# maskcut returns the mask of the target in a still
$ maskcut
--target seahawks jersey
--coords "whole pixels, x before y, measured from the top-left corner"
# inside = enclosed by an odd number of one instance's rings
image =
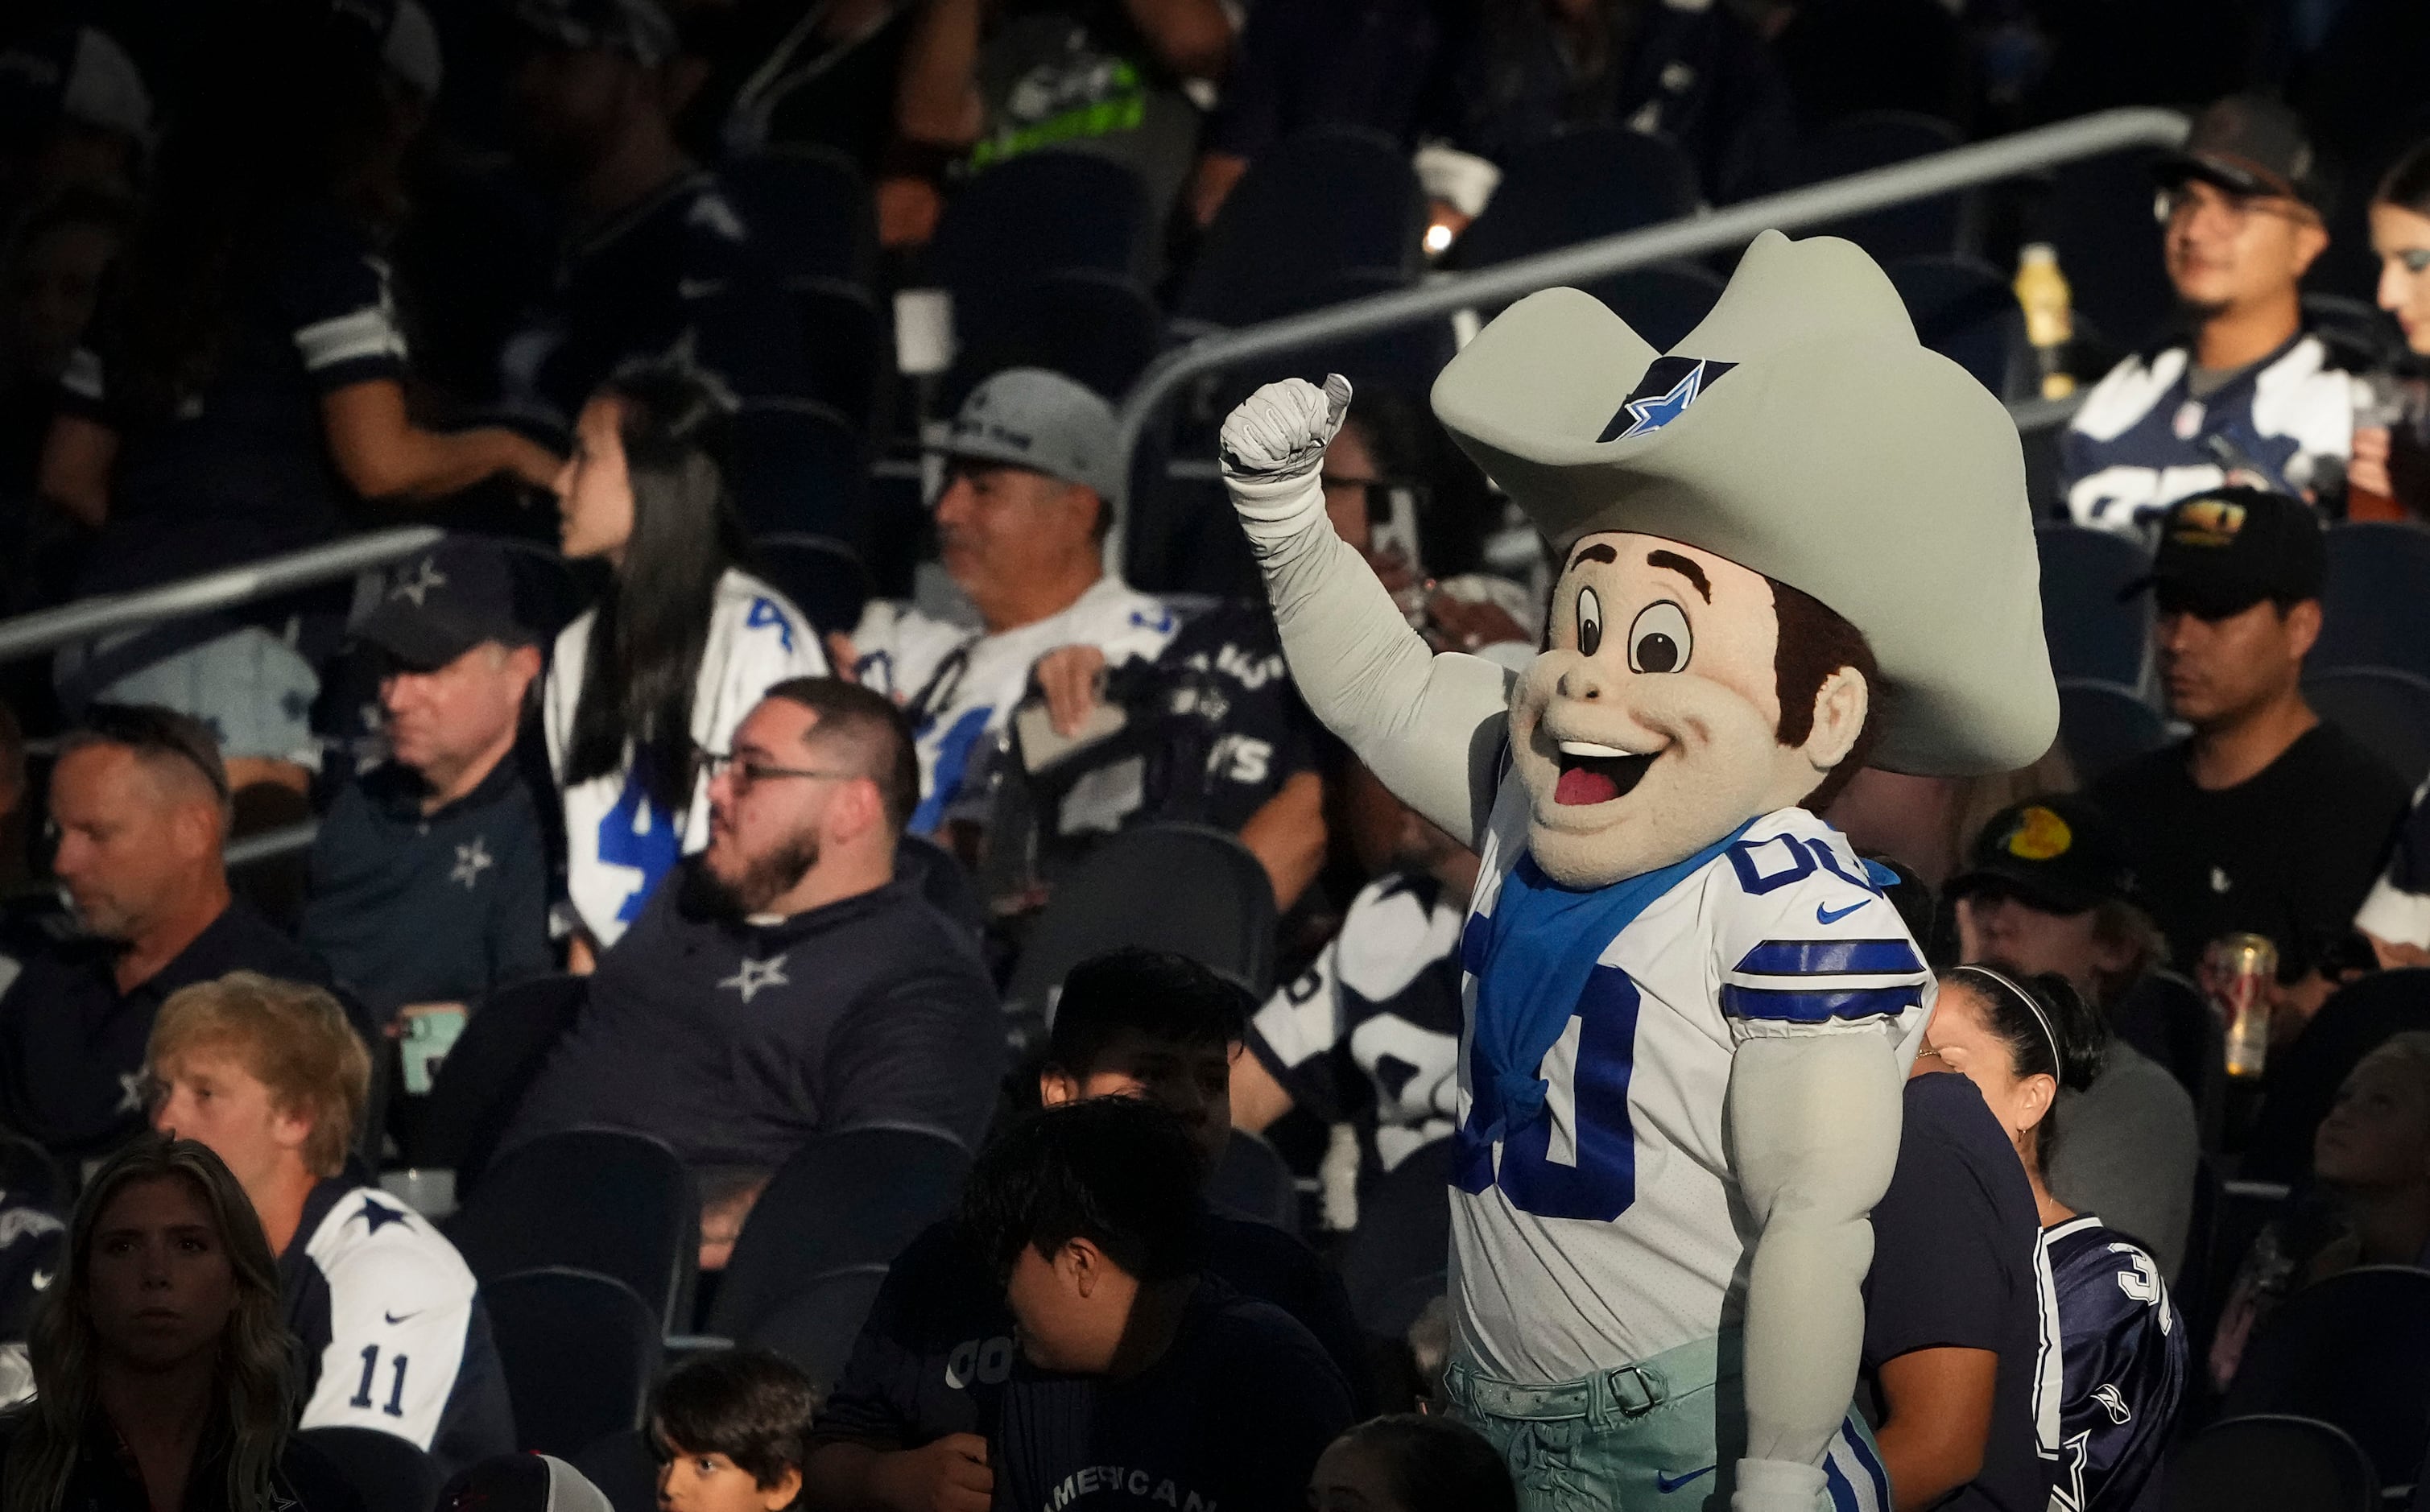
[[[1366,886],[1351,903],[1339,932],[1306,972],[1272,996],[1252,1021],[1246,1043],[1298,1104],[1331,1122],[1360,1101],[1344,1095],[1334,1080],[1341,1049],[1370,1085],[1374,1114],[1373,1153],[1380,1169],[1390,1171],[1419,1147],[1452,1134],[1456,1113],[1462,1011],[1457,950],[1466,909],[1437,879],[1421,873],[1390,873]]]
[[[708,839],[707,773],[696,779],[690,807],[681,816],[658,810],[634,772],[630,750],[619,771],[566,786],[563,780],[596,608],[573,621],[558,636],[546,683],[543,712],[549,761],[561,789],[567,850],[566,892],[581,923],[603,950],[621,937],[678,857],[704,848]],[[825,674],[828,663],[807,617],[773,587],[740,570],[727,569],[716,587],[691,711],[691,740],[699,752],[724,752],[736,728],[772,685],[790,677]]]
[[[1065,645],[1085,644],[1099,647],[1109,665],[1159,654],[1180,625],[1172,607],[1107,574],[1058,613],[994,635],[936,618],[901,602],[872,601],[853,635],[857,679],[904,705],[915,733],[924,796],[907,827],[915,834],[931,834],[945,818],[980,798],[979,782],[1013,708],[1021,703],[1039,657]]]
[[[1481,875],[1462,947],[1467,1028],[1459,1074],[1451,1296],[1461,1344],[1484,1373],[1522,1385],[1562,1383],[1720,1334],[1747,1257],[1723,1113],[1736,1048],[1752,1038],[1884,1033],[1902,1071],[1911,1062],[1926,1020],[1933,979],[1900,918],[1839,832],[1805,809],[1782,809],[1752,821],[1737,840],[1654,900],[1613,939],[1575,942],[1596,959],[1563,1034],[1540,1061],[1545,1114],[1491,1144],[1479,1107],[1476,974],[1490,968],[1484,927],[1524,849],[1528,799],[1516,776],[1506,773],[1487,831]]]
[[[2044,1230],[2041,1238],[2062,1343],[2064,1383],[2059,1412],[2061,1451],[2052,1512],[2124,1512],[2158,1466],[2171,1435],[2189,1372],[2187,1333],[2150,1254],[2088,1214]]]
[[[2351,451],[2357,379],[2332,365],[2329,350],[2317,336],[2301,336],[2212,392],[2197,399],[2189,386],[2192,356],[2183,345],[2124,359],[2091,390],[2061,440],[2061,483],[2071,514],[2078,524],[2136,533],[2174,502],[2222,485],[2233,472],[2255,474],[2263,488],[2296,494],[2326,480],[2327,462],[2340,474]]]
[[[404,1438],[430,1454],[442,1479],[464,1466],[517,1447],[506,1380],[474,1276],[451,1243],[421,1217],[386,1192],[339,1180],[320,1181],[308,1198],[295,1237],[278,1260],[285,1324],[300,1344],[306,1371],[305,1400],[298,1426],[367,1428]]]

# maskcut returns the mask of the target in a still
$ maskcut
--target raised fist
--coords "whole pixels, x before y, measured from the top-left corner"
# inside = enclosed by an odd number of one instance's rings
[[[1319,471],[1325,449],[1341,425],[1352,396],[1350,381],[1338,374],[1328,375],[1322,389],[1297,377],[1261,387],[1232,412],[1219,434],[1222,463],[1226,479],[1242,482],[1271,482],[1306,476]]]

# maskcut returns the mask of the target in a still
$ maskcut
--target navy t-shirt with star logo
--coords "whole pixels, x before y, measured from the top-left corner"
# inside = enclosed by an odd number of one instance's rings
[[[941,1130],[974,1147],[993,1108],[1006,1053],[1002,1019],[990,980],[966,932],[937,910],[905,879],[774,922],[755,922],[697,910],[684,883],[697,859],[685,862],[598,964],[584,1009],[540,1075],[506,1135],[507,1145],[575,1125],[608,1124],[659,1137],[691,1166],[774,1169],[810,1137],[865,1123],[914,1123]]]

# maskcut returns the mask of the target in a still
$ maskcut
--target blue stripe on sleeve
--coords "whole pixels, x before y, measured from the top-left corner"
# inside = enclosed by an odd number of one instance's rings
[[[1881,974],[1922,972],[1922,965],[1910,942],[1902,939],[1820,940],[1765,940],[1750,950],[1735,968],[1738,972],[1767,975]]]
[[[1914,985],[1837,991],[1770,990],[1725,984],[1721,991],[1721,1007],[1725,1016],[1743,1020],[1818,1024],[1833,1019],[1853,1020],[1896,1016],[1921,1004],[1921,987]]]

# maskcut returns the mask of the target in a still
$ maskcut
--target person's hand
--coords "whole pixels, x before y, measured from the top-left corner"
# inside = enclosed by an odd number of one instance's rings
[[[841,632],[830,632],[823,638],[834,677],[848,683],[858,683],[857,647],[849,636]]]
[[[1036,678],[1046,700],[1050,722],[1057,733],[1068,739],[1076,736],[1101,700],[1100,680],[1107,662],[1103,651],[1094,645],[1077,644],[1061,646],[1044,655],[1036,665]]]
[[[2430,952],[2413,944],[2384,939],[2365,932],[2364,937],[2370,943],[2382,970],[2388,971],[2430,967]]]
[[[933,238],[941,211],[941,198],[935,185],[924,178],[908,175],[892,175],[880,178],[873,189],[880,246],[890,251],[924,245]]]
[[[2291,984],[2281,984],[2273,978],[2264,979],[2263,988],[2269,1009],[2269,1037],[2272,1049],[2281,1048],[2298,1038],[2327,1000],[2341,984],[2312,970]]]
[[[2355,428],[2346,476],[2349,489],[2392,498],[2394,491],[2388,469],[2391,437],[2386,427],[2367,426]]]
[[[1438,650],[1474,652],[1485,646],[1515,641],[1524,643],[1530,639],[1523,626],[1500,606],[1489,602],[1465,600],[1439,591],[1427,599],[1428,637]]]
[[[1331,374],[1322,389],[1297,378],[1261,387],[1230,413],[1220,432],[1219,450],[1224,481],[1253,548],[1269,551],[1312,527],[1329,530],[1321,476],[1323,454],[1343,422],[1353,393],[1348,379]]]
[[[505,471],[527,487],[554,494],[557,479],[563,467],[563,460],[550,450],[515,432],[505,431]]]
[[[874,1500],[891,1512],[990,1512],[994,1476],[988,1463],[988,1444],[976,1435],[959,1434],[943,1437],[919,1449],[881,1454],[871,1467],[867,1487]]]

